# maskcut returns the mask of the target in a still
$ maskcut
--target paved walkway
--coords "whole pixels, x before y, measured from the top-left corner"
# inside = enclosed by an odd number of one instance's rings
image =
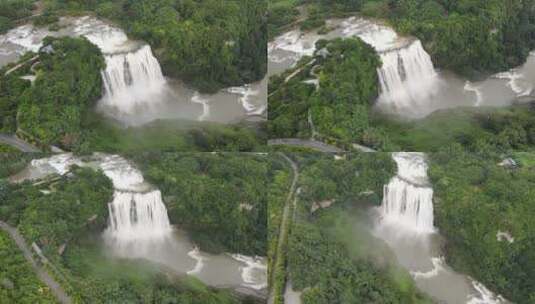
[[[0,143],[6,144],[15,148],[23,152],[29,152],[27,153],[37,152],[41,152],[39,149],[32,145],[12,135],[0,134]]]
[[[296,194],[295,196],[297,182],[299,177],[299,173],[297,164],[287,156],[281,153],[280,155],[289,163],[292,169],[293,173],[293,177],[290,189],[287,196],[280,226],[277,248],[275,257],[276,261],[275,260],[271,265],[277,265],[278,260],[282,257],[278,256],[281,254],[287,254],[283,249],[287,243],[288,234],[288,230],[290,225],[293,218],[292,213],[291,215],[292,210],[295,212]],[[275,295],[271,289],[269,298],[267,303],[273,304]],[[274,282],[276,277],[276,271],[271,271],[271,282]],[[294,209],[291,208],[292,201],[294,205]],[[276,266],[274,268],[277,269]]]

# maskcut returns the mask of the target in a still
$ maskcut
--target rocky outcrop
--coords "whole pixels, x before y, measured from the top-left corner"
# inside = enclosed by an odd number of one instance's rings
[[[319,209],[323,209],[327,208],[331,206],[335,203],[335,200],[333,199],[329,200],[326,200],[318,202],[313,203],[311,207],[311,213],[313,213],[317,211]]]

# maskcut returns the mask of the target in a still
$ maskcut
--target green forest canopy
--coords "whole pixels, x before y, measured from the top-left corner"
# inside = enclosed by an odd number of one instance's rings
[[[72,299],[77,303],[116,303],[123,302],[148,304],[153,303],[182,303],[229,304],[250,303],[235,298],[228,290],[220,290],[208,287],[196,278],[191,277],[181,278],[162,273],[160,268],[141,260],[132,260],[110,259],[109,255],[102,251],[101,234],[107,223],[108,203],[112,197],[112,183],[102,172],[87,168],[73,167],[69,176],[54,176],[37,186],[29,182],[19,184],[12,184],[0,178],[0,220],[6,221],[19,229],[28,243],[36,242],[54,266],[47,268],[56,278]],[[0,268],[0,291],[1,299],[11,299],[16,302],[21,301],[25,303],[57,303],[48,290],[44,288],[27,264],[12,241],[0,233],[0,265],[5,266]],[[4,278],[14,284],[12,289],[6,288]],[[66,245],[63,254],[58,250],[62,245]],[[48,190],[48,195],[40,190]]]
[[[101,0],[54,0],[49,3],[48,12],[55,14],[89,11],[96,12],[99,16],[111,19],[119,23],[129,36],[147,41],[154,50],[166,75],[181,78],[202,91],[214,92],[223,87],[241,85],[262,79],[267,71],[267,41],[266,20],[267,0],[225,0],[121,0],[117,1]]]
[[[369,207],[380,203],[382,196],[382,188],[395,173],[395,165],[390,155],[385,153],[346,155],[346,159],[336,160],[330,155],[312,156],[297,154],[292,156],[298,160],[301,170],[299,186],[302,190],[298,197],[296,219],[291,228],[288,252],[288,273],[287,277],[291,278],[294,289],[303,291],[301,298],[304,304],[359,303],[432,303],[429,299],[418,290],[409,274],[396,265],[395,258],[386,245],[376,239],[364,225],[358,223],[357,217],[363,217]],[[311,214],[311,204],[326,200],[335,200],[334,205],[329,208],[317,210]],[[383,263],[376,263],[380,258]]]
[[[427,51],[432,55],[434,63],[443,68],[448,68],[465,75],[473,76],[505,70],[522,64],[531,50],[535,48],[535,0],[529,0],[415,0],[270,0],[269,13],[269,25],[271,38],[297,19],[298,13],[296,6],[307,3],[307,16],[301,23],[301,27],[305,29],[315,28],[323,26],[326,18],[345,15],[349,12],[359,12],[365,15],[385,19],[399,32],[415,36],[422,40]]]
[[[497,292],[515,303],[530,303],[535,301],[535,228],[533,224],[535,199],[535,187],[534,154],[513,154],[517,166],[498,165],[504,160],[499,154],[479,153],[466,153],[458,144],[445,148],[440,152],[431,154],[429,175],[433,183],[435,207],[435,224],[447,240],[446,253],[448,263],[457,270],[469,274],[492,290]],[[504,239],[498,240],[498,232],[509,233],[515,240],[511,243]]]
[[[30,73],[31,60],[21,69],[6,76],[3,69],[0,78],[0,113],[2,117],[1,130],[8,133],[20,132],[44,145],[56,144],[66,148],[72,148],[81,145],[83,129],[82,124],[83,117],[94,107],[102,92],[102,82],[100,71],[105,66],[104,59],[99,49],[85,38],[57,38],[47,37],[44,41],[44,46],[39,53],[35,70],[36,79],[32,85],[30,81],[20,79],[21,76]],[[30,53],[23,57],[20,62],[24,62],[35,55]],[[49,52],[42,51],[49,45],[53,51]]]
[[[161,190],[168,208],[168,212],[171,222],[188,231],[194,241],[204,250],[215,252],[233,252],[251,255],[265,256],[267,248],[267,212],[268,156],[255,154],[211,153],[137,153],[130,156],[139,165],[147,180],[154,184]]]

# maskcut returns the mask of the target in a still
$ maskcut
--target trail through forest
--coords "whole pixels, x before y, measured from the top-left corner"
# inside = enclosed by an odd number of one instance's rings
[[[2,221],[0,221],[0,229],[1,229],[8,233],[10,237],[14,240],[16,244],[22,252],[24,257],[29,263],[34,271],[42,282],[48,286],[60,303],[65,304],[71,304],[72,302],[71,298],[69,297],[60,285],[60,284],[55,281],[44,268],[39,266],[35,260],[31,251],[24,239],[20,234],[17,229]]]

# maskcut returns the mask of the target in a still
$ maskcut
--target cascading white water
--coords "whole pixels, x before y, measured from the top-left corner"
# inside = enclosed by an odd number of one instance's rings
[[[424,106],[429,102],[428,98],[436,93],[440,82],[430,56],[423,48],[421,41],[414,39],[407,39],[399,37],[396,32],[386,26],[364,19],[352,17],[342,23],[343,29],[342,34],[346,37],[358,37],[376,49],[382,59],[382,66],[378,70],[381,88],[381,93],[377,105],[401,112],[415,112],[407,114],[418,115],[418,111],[411,111],[420,106]]]
[[[104,54],[107,69],[101,71],[105,92],[104,96],[98,106],[113,109],[120,114],[131,114],[136,110],[145,109],[161,101],[158,95],[165,91],[166,80],[160,66],[149,45],[141,45],[137,42],[129,40],[125,33],[120,29],[93,18],[85,17],[75,20],[75,27],[73,31],[78,35],[83,36],[99,47]]]
[[[384,188],[384,194],[382,206],[375,209],[379,214],[374,230],[374,234],[385,241],[394,251],[398,260],[411,274],[419,287],[441,303],[496,304],[508,303],[503,297],[494,294],[478,282],[467,276],[457,273],[447,265],[445,259],[441,254],[439,236],[433,224],[433,190],[430,184],[427,174],[428,167],[425,154],[401,152],[392,154],[398,168],[398,172]],[[443,288],[448,285],[448,289]]]
[[[117,109],[122,113],[130,113],[137,109],[149,106],[161,100],[154,95],[160,94],[165,89],[166,81],[164,77],[160,66],[149,45],[145,45],[137,50],[131,52],[105,55],[106,65],[106,69],[101,72],[104,84],[105,94],[101,102],[102,105]]]
[[[437,105],[432,105],[432,97],[438,94],[442,81],[435,69],[430,56],[424,49],[420,41],[413,38],[400,37],[393,29],[376,21],[368,20],[363,18],[351,17],[342,21],[328,20],[328,27],[335,29],[327,34],[319,34],[312,32],[303,32],[296,30],[288,32],[276,38],[268,47],[269,58],[271,65],[275,66],[275,70],[284,70],[276,66],[286,61],[290,62],[290,66],[294,66],[301,57],[314,55],[315,44],[320,38],[330,39],[338,37],[350,38],[358,37],[373,47],[381,57],[382,65],[377,71],[380,80],[381,92],[377,103],[378,107],[409,117],[422,117],[435,109]]]
[[[379,103],[395,109],[410,109],[426,102],[426,98],[430,97],[436,91],[437,83],[437,76],[430,56],[423,48],[420,40],[415,40],[407,46],[392,50],[384,51],[380,53],[382,61],[382,67],[378,69],[381,88],[381,94],[379,98]]]
[[[153,241],[167,238],[172,230],[167,213],[166,208],[162,200],[160,191],[154,191],[142,193],[115,191],[113,200],[109,205],[109,226],[105,233],[110,238],[117,242],[127,245],[132,242],[141,242],[147,240]]]
[[[108,204],[109,216],[109,225],[103,234],[104,242],[114,255],[124,258],[145,259],[176,271],[196,276],[207,284],[217,287],[221,285],[225,288],[244,287],[258,291],[261,295],[267,286],[267,262],[265,258],[226,254],[216,255],[204,253],[191,243],[185,234],[171,226],[161,192],[145,182],[142,173],[132,164],[121,156],[95,153],[82,159],[70,153],[56,155],[46,158],[33,160],[29,166],[11,178],[13,182],[42,179],[52,174],[66,175],[74,165],[101,169],[113,183],[114,193],[112,201]]]
[[[405,228],[413,230],[419,233],[430,233],[435,231],[433,224],[433,190],[429,185],[427,175],[427,166],[424,153],[394,153],[393,157],[398,166],[398,172],[384,188],[383,202],[380,210],[383,221],[399,224]]]
[[[32,25],[26,25],[13,29],[5,35],[0,35],[0,45],[4,46],[7,51],[22,54],[28,51],[37,52],[42,45],[45,36],[83,36],[98,47],[104,55],[107,67],[101,73],[105,89],[104,96],[98,105],[106,111],[112,109],[114,116],[126,122],[131,122],[124,118],[138,109],[144,110],[163,100],[162,95],[167,93],[165,77],[157,60],[153,54],[150,46],[136,41],[129,40],[123,30],[93,17],[86,16],[77,18],[62,17],[60,23],[62,27],[58,32],[52,32],[45,28],[39,28]]]
[[[119,156],[113,155],[96,154],[97,164],[103,171],[106,176],[112,180],[115,189],[112,202],[108,203],[109,215],[109,225],[104,234],[105,240],[118,254],[129,257],[133,255],[137,257],[143,257],[153,243],[168,240],[172,235],[172,228],[167,214],[167,210],[163,201],[159,190],[154,190],[144,182],[142,174],[125,159]]]

